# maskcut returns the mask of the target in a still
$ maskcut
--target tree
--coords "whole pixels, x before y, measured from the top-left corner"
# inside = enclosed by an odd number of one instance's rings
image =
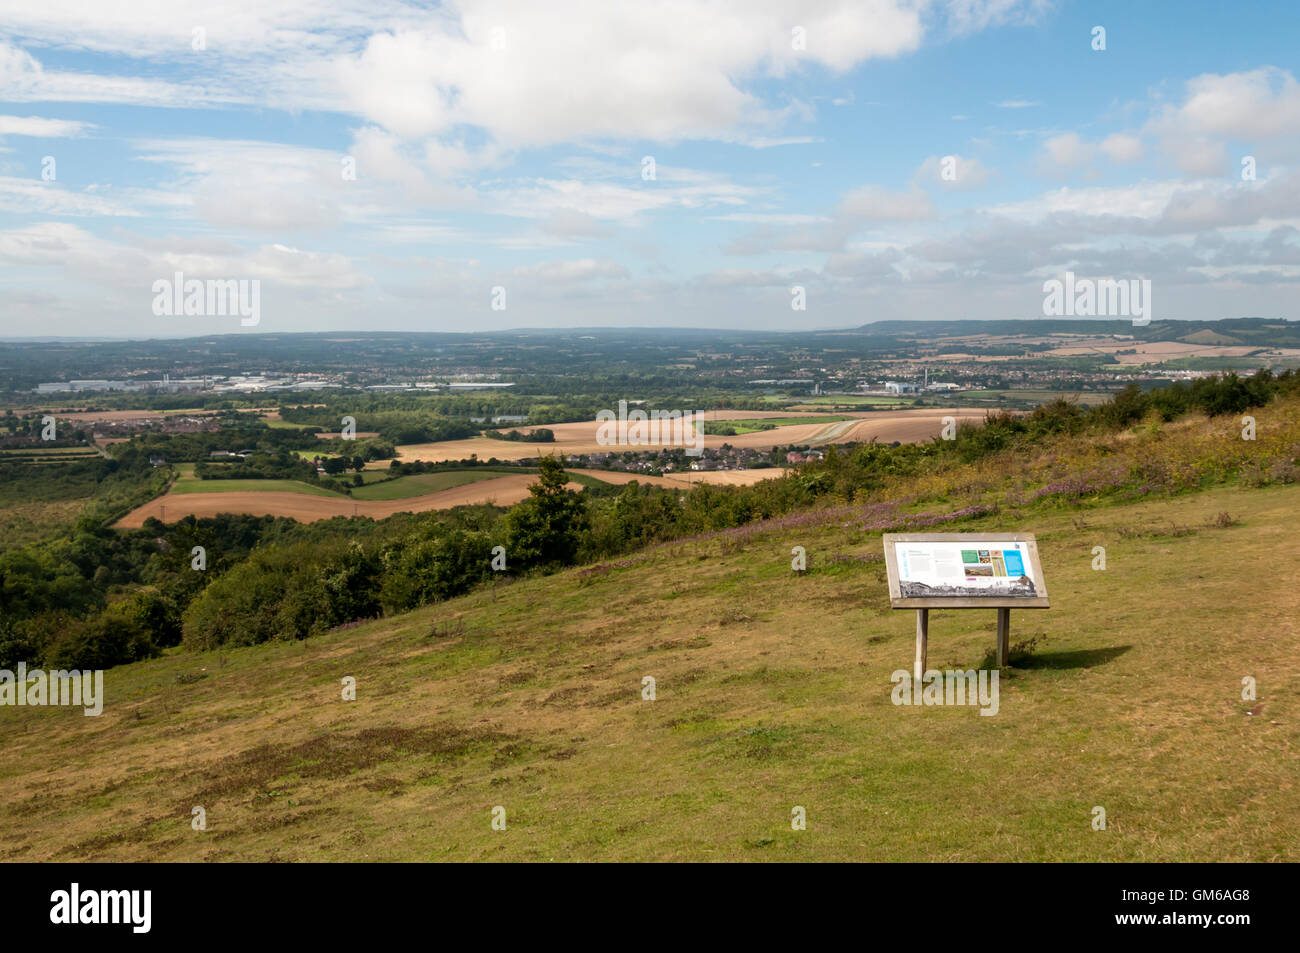
[[[136,618],[129,607],[115,606],[82,622],[75,623],[54,638],[46,650],[45,663],[49,668],[64,669],[105,669],[118,665],[154,657],[159,653],[144,625]]]
[[[512,564],[524,568],[573,562],[588,522],[585,502],[578,494],[566,488],[568,480],[563,459],[548,455],[539,460],[539,480],[529,487],[530,497],[515,506],[506,516],[507,552]]]

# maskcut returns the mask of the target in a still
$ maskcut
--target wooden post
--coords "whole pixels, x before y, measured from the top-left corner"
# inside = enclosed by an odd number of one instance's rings
[[[916,633],[916,650],[914,668],[914,679],[917,683],[921,682],[926,668],[928,644],[928,608],[921,608],[917,610]]]
[[[997,668],[1007,667],[1009,663],[1009,646],[1010,608],[999,608],[997,619]]]

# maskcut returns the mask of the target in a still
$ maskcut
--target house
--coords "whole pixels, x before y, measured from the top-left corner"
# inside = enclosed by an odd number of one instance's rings
[[[161,456],[157,454],[151,454],[149,457],[149,462],[152,467],[166,466],[166,460]]]

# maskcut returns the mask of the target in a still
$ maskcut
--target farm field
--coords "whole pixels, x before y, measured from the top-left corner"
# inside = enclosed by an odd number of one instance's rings
[[[190,409],[143,410],[106,410],[90,411],[86,410],[65,412],[54,409],[39,412],[54,414],[58,419],[76,422],[99,421],[115,421],[145,419],[161,420],[169,416],[213,416],[216,411],[199,408]]]
[[[48,457],[63,456],[67,457],[92,456],[96,454],[96,449],[86,446],[72,446],[68,447],[52,447],[48,448],[32,447],[0,449],[0,461],[11,458],[21,460],[32,457]]]
[[[536,475],[532,470],[505,469],[453,471],[415,475],[353,489],[351,497],[324,488],[290,480],[198,480],[191,477],[178,479],[169,492],[137,508],[114,524],[120,528],[139,528],[150,517],[173,521],[187,515],[205,517],[225,513],[282,516],[305,522],[342,516],[381,519],[399,512],[419,512],[486,503],[507,506],[526,498]],[[745,485],[780,477],[785,471],[776,468],[682,473],[661,477],[627,472],[577,468],[570,470],[570,489],[579,490],[585,486],[620,485],[632,482],[684,489],[696,484]]]
[[[343,499],[344,495],[333,490],[299,481],[283,479],[178,479],[172,486],[170,493],[175,495],[198,494],[226,494],[237,493],[241,494],[261,492],[272,493],[293,493],[329,497]]]
[[[535,471],[514,469],[508,470],[466,469],[409,475],[394,480],[371,483],[352,490],[352,498],[363,500],[387,500],[405,498],[423,495],[486,480],[491,480],[522,472],[531,473]]]
[[[81,447],[53,448],[47,450],[33,449],[20,449],[0,450],[0,463],[50,464],[83,462],[94,458],[99,455],[99,451],[92,447]]]
[[[114,525],[120,528],[136,528],[152,517],[173,521],[185,515],[204,517],[225,513],[280,516],[306,522],[342,516],[382,519],[400,512],[418,512],[487,503],[506,506],[528,497],[528,486],[537,479],[532,473],[514,476],[501,476],[425,494],[391,499],[355,499],[336,493],[315,494],[296,491],[261,489],[216,492],[168,493],[132,511]],[[287,481],[254,480],[250,481],[204,481],[267,484]],[[568,487],[578,491],[583,485],[573,481]]]
[[[1291,525],[1300,506],[1300,485],[1259,489],[1221,488],[1171,499],[1033,514],[1022,527],[1037,533],[1053,608],[1012,614],[1012,665],[1004,674],[996,718],[966,707],[920,708],[891,705],[891,673],[912,663],[913,613],[889,609],[878,535],[834,518],[783,529],[779,521],[658,548],[624,562],[494,586],[451,601],[304,640],[162,658],[108,670],[101,718],[53,707],[16,709],[0,725],[0,819],[11,832],[0,847],[3,860],[762,860],[1129,861],[1300,860],[1296,725],[1300,593],[1279,586],[1271,599],[1240,599],[1241,579],[1300,576]],[[992,646],[994,612],[932,612],[929,650],[936,669],[978,667]],[[1231,574],[1201,568],[1207,547],[1234,554]],[[791,546],[807,546],[812,571],[801,578],[788,569]],[[1259,701],[1241,701],[1241,677],[1259,678]],[[208,831],[190,829],[191,806],[206,807]],[[344,675],[357,678],[357,701],[339,700]],[[807,831],[791,831],[791,806],[806,808]],[[508,812],[506,832],[489,829],[494,804]],[[1092,570],[1094,545],[1107,547],[1108,571]],[[1091,830],[1093,805],[1106,806],[1107,830]],[[656,700],[641,699],[645,675],[656,678]],[[1224,638],[1223,606],[1232,605],[1232,638]],[[963,528],[1006,529],[996,516]]]
[[[857,441],[915,442],[939,436],[945,416],[953,416],[960,420],[983,421],[986,411],[978,408],[925,409],[865,413],[841,423],[803,423],[780,426],[768,431],[759,431],[732,437],[705,436],[704,447],[718,447],[725,443],[732,446],[763,449],[778,446]],[[516,460],[536,457],[547,453],[584,454],[614,449],[597,442],[598,421],[549,425],[556,438],[554,443],[537,444],[501,441],[483,437],[424,444],[400,445],[397,449],[399,459],[435,462],[466,459],[475,454],[480,459]],[[759,419],[756,411],[712,411],[705,415],[705,420]],[[770,417],[787,418],[795,416],[786,411],[767,412]],[[828,415],[808,414],[814,421]]]
[[[1037,403],[1047,403],[1062,398],[1082,406],[1097,406],[1113,398],[1113,392],[1088,391],[1072,392],[1042,389],[999,389],[997,390],[975,390],[964,392],[963,397],[972,400],[987,400],[995,404],[1018,401]]]
[[[717,422],[717,426],[726,426],[736,431],[737,435],[744,433],[761,432],[782,426],[838,423],[852,418],[841,415],[819,415],[815,416],[801,415],[779,417],[760,417],[752,416],[741,418],[732,418]],[[709,434],[709,436],[728,436],[724,434]]]

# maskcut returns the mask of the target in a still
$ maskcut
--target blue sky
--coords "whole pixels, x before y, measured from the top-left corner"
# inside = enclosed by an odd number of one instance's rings
[[[1299,13],[1288,3],[1072,3],[1041,0],[869,0],[629,3],[587,0],[437,4],[379,0],[56,2],[0,2],[0,335],[147,336],[325,330],[447,330],[619,324],[784,329],[846,327],[884,318],[993,318],[1041,316],[1044,281],[1064,275],[1151,280],[1155,318],[1294,317],[1300,258]],[[153,283],[181,272],[188,279],[258,279],[262,321],[249,329],[227,315],[155,316]],[[807,310],[792,310],[792,287],[804,288]],[[505,288],[505,309],[493,310],[493,288]],[[1093,49],[1096,26],[1105,28],[1105,50]]]

